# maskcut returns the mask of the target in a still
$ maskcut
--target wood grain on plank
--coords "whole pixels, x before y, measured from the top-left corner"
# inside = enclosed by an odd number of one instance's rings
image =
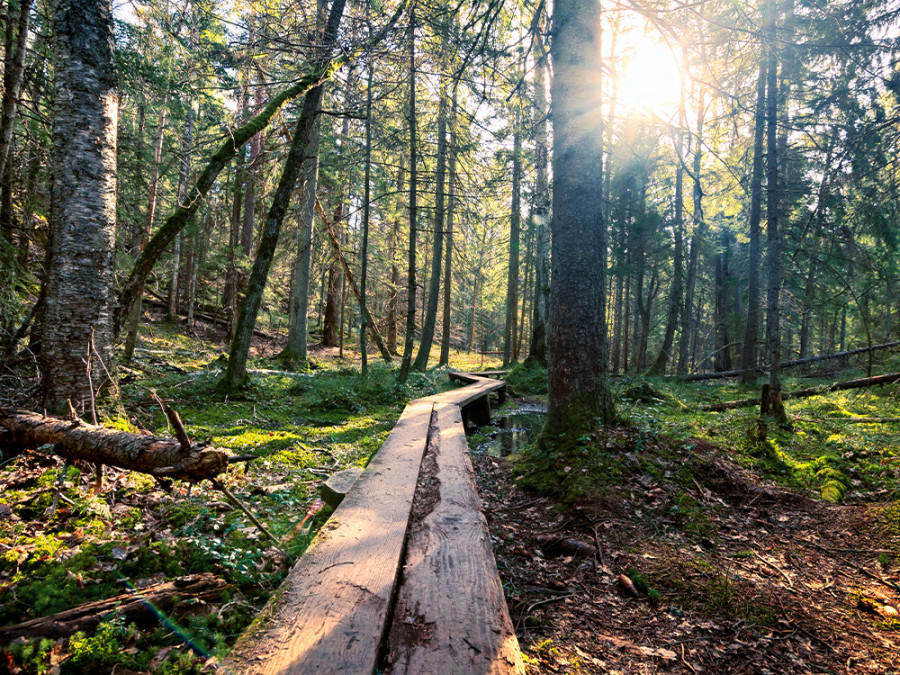
[[[399,570],[408,520],[429,426],[433,402],[426,398],[409,403],[390,435],[358,481],[291,572],[258,623],[245,632],[224,665],[232,672],[245,674],[284,675],[319,672],[373,673],[375,669],[379,646],[385,633],[389,607]]]
[[[524,673],[524,667],[515,633],[508,612],[491,545],[487,526],[476,490],[460,413],[456,404],[436,405],[429,451],[435,453],[437,480],[420,481],[415,512],[418,519],[411,524],[406,560],[389,639],[389,654],[393,673],[450,673],[455,674]],[[419,511],[422,492],[437,490],[439,495],[425,495],[424,500],[431,510],[424,514]]]

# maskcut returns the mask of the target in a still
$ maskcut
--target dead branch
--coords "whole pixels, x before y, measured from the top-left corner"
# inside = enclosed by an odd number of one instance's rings
[[[791,360],[779,363],[779,368],[781,369],[814,363],[822,361],[848,357],[859,354],[866,353],[882,349],[886,349],[900,346],[900,342],[891,342],[883,344],[830,354]],[[691,381],[737,377],[744,371],[740,370],[734,370],[706,373],[699,373],[683,376],[679,376],[679,378],[687,381]],[[757,368],[757,372],[761,373],[765,372],[765,368]]]
[[[151,625],[161,613],[169,614],[183,598],[192,598],[207,602],[217,600],[223,592],[231,587],[227,582],[209,573],[181,577],[172,581],[153,585],[141,590],[134,589],[108,599],[91,602],[59,613],[0,628],[0,643],[7,643],[19,638],[49,637],[54,638],[69,636],[79,631],[91,632],[103,620],[112,615],[119,617],[127,624],[133,622],[142,625]]]

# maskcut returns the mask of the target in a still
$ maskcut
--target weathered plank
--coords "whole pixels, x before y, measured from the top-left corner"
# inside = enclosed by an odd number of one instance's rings
[[[467,372],[451,371],[447,374],[451,380],[470,382],[475,378],[502,378],[510,372],[508,369],[499,369],[497,370],[490,370]]]
[[[390,673],[456,673],[461,674],[524,673],[524,667],[513,627],[508,612],[479,498],[477,494],[460,412],[455,404],[436,405],[429,443],[416,495],[402,582],[398,594],[389,640]]]
[[[429,426],[433,402],[426,398],[409,403],[387,440],[306,553],[295,566],[256,624],[241,637],[224,666],[234,672],[245,674],[287,675],[317,672],[371,673],[375,670],[379,646],[385,633],[388,613],[397,578],[408,520]]]

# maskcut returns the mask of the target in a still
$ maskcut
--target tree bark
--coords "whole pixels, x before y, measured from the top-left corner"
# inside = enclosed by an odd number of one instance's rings
[[[190,443],[185,434],[184,440],[131,433],[88,424],[80,420],[72,421],[49,417],[25,411],[0,411],[0,425],[8,429],[10,442],[17,446],[34,448],[46,444],[53,444],[55,453],[69,460],[80,460],[114,466],[129,470],[193,482],[213,478],[227,469],[229,462],[229,452],[204,443]]]
[[[441,346],[439,365],[444,366],[449,365],[449,358],[451,334],[452,265],[454,220],[456,196],[456,144],[457,140],[456,131],[458,112],[458,99],[457,92],[459,79],[454,79],[449,119],[448,177],[448,191],[446,208],[443,304]]]
[[[413,367],[420,372],[426,371],[433,344],[440,293],[442,256],[444,247],[447,146],[446,133],[448,108],[447,79],[448,56],[450,51],[449,40],[449,24],[443,27],[441,54],[441,68],[438,98],[436,175],[434,222],[434,235],[432,252],[431,271],[429,286],[419,350]]]
[[[64,411],[69,400],[83,409],[93,398],[98,384],[108,379],[102,367],[114,371],[113,342],[116,164],[118,90],[111,8],[108,0],[56,0],[52,5],[52,21],[54,29],[55,107],[53,126],[53,179],[51,185],[51,240],[49,244],[41,334],[42,395],[44,408],[51,412]],[[92,358],[87,346],[91,343],[98,358]],[[85,371],[85,354],[92,365]]]
[[[761,235],[760,228],[761,214],[764,140],[766,119],[765,114],[765,92],[767,77],[767,61],[764,55],[761,59],[757,85],[757,97],[756,102],[753,159],[750,188],[748,271],[748,287],[747,318],[742,355],[742,374],[739,382],[746,385],[755,383],[758,353],[760,298],[760,277]]]
[[[3,177],[3,190],[5,198],[11,199],[12,191],[9,156],[11,152],[14,125],[18,110],[19,97],[24,74],[24,63],[27,50],[27,37],[29,24],[31,0],[18,0],[18,17],[13,14],[14,6],[11,2],[7,4],[6,22],[6,38],[3,80],[2,115],[0,119],[0,177]],[[0,236],[12,244],[12,218],[4,218],[0,224]]]
[[[417,218],[417,168],[416,111],[415,16],[415,5],[410,11],[408,31],[409,85],[409,102],[408,111],[410,167],[409,206],[408,264],[407,271],[407,305],[404,347],[401,365],[398,375],[398,381],[402,384],[406,382],[411,368],[416,318],[416,260]]]
[[[768,400],[761,405],[761,414],[764,410],[781,424],[788,424],[788,419],[784,408],[779,376],[781,356],[780,297],[782,281],[782,236],[780,226],[781,197],[777,148],[778,120],[778,59],[776,43],[776,0],[768,0],[767,7],[768,16],[767,37],[767,97],[766,101],[767,161],[767,257],[768,269],[766,335],[766,354],[769,372],[768,389]]]
[[[503,365],[508,366],[514,360],[515,346],[518,340],[517,328],[518,316],[519,265],[520,249],[520,223],[521,219],[520,188],[522,167],[521,162],[521,132],[518,127],[518,113],[513,116],[516,127],[513,132],[514,136],[514,142],[512,162],[512,188],[509,245],[508,250],[508,266],[506,304],[506,317],[504,334]]]
[[[546,95],[547,58],[540,33],[535,34],[534,58],[536,62],[534,72],[534,115],[533,119],[534,137],[534,156],[535,172],[532,213],[535,231],[534,261],[534,292],[531,333],[528,359],[543,366],[547,366],[547,324],[549,312],[550,284],[550,235],[549,224],[551,200],[548,173],[548,132],[547,121],[548,113]]]
[[[566,443],[574,446],[577,439],[594,428],[598,420],[604,424],[612,422],[615,414],[607,373],[605,306],[605,226],[602,220],[602,172],[596,163],[602,152],[601,128],[590,121],[600,107],[598,80],[601,72],[599,48],[599,5],[593,0],[558,0],[554,6],[552,51],[554,67],[552,86],[553,115],[554,187],[553,195],[550,317],[549,324],[548,413],[544,436],[557,441],[565,435]]]

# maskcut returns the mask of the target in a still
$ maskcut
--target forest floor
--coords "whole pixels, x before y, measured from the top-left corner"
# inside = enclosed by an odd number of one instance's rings
[[[890,424],[846,424],[842,417],[900,417],[897,386],[814,397],[791,405],[793,430],[771,430],[766,444],[748,441],[755,424],[755,409],[704,414],[696,404],[747,396],[733,384],[699,384],[623,379],[614,384],[623,424],[589,440],[610,449],[600,462],[559,468],[583,478],[567,493],[544,497],[523,487],[529,467],[524,457],[496,458],[480,450],[488,428],[471,437],[472,454],[509,606],[530,673],[900,673],[900,445]],[[146,589],[188,575],[208,574],[225,586],[216,596],[180,602],[160,621],[150,612],[136,620],[113,619],[73,634],[0,643],[0,673],[190,673],[211,671],[283,578],[330,512],[316,507],[316,488],[332,471],[365,464],[382,443],[407,400],[451,387],[443,371],[414,375],[405,387],[373,356],[371,377],[361,381],[353,351],[312,350],[319,367],[309,373],[286,373],[273,358],[280,345],[263,339],[254,341],[253,386],[241,396],[224,397],[214,390],[226,337],[218,329],[201,327],[191,334],[157,321],[149,325],[133,364],[121,371],[122,404],[109,423],[169,434],[154,393],[179,411],[191,436],[257,459],[232,467],[224,481],[280,541],[277,547],[209,484],[164,488],[145,476],[108,469],[102,491],[92,492],[93,470],[88,465],[67,467],[46,448],[0,459],[0,629],[113,596],[128,588]],[[30,407],[26,365],[0,373],[0,405]],[[479,356],[453,355],[451,366],[475,371],[499,365]],[[620,576],[630,574],[641,589],[629,595]],[[56,512],[51,509],[57,484],[63,487]]]
[[[750,673],[778,675],[792,673],[900,673],[900,575],[896,561],[900,548],[899,505],[831,505],[774,486],[723,458],[723,453],[705,441],[673,444],[659,437],[634,452],[603,500],[572,504],[566,508],[518,488],[515,469],[508,461],[484,455],[473,458],[513,622],[532,673]],[[631,571],[660,594],[655,602],[645,592],[629,593],[619,578]],[[641,436],[634,428],[620,427],[609,433],[632,445]],[[686,467],[690,467],[689,481],[673,479]]]

